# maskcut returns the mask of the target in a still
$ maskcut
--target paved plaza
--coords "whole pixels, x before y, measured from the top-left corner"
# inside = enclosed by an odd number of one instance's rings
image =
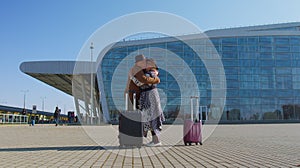
[[[163,146],[158,147],[126,148],[118,148],[117,131],[117,126],[101,126],[97,127],[93,126],[62,126],[56,127],[52,125],[38,125],[32,126],[24,125],[20,126],[12,125],[0,125],[0,167],[129,167],[236,167],[300,167],[300,124],[255,124],[251,125],[218,125],[211,134],[207,134],[202,146],[198,145],[184,146],[182,140],[177,138],[182,136],[182,125],[168,126],[164,126],[164,130],[168,130],[162,136]],[[208,130],[214,126],[208,126],[203,128]],[[146,144],[148,139],[144,139]]]

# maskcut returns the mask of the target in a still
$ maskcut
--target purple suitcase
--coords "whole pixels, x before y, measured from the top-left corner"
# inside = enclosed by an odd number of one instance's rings
[[[198,122],[196,118],[196,123],[193,119],[193,99],[196,99],[197,104],[196,107],[197,111],[198,109],[198,97],[191,97],[191,119],[186,119],[184,122],[184,128],[183,133],[184,131],[184,136],[183,141],[184,139],[184,144],[187,145],[187,144],[191,145],[191,143],[195,143],[197,146],[199,142],[199,144],[202,145],[202,124],[201,120],[198,119]],[[196,114],[198,115],[197,112]]]

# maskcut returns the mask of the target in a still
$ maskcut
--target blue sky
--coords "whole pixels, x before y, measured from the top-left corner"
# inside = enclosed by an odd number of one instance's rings
[[[31,109],[33,104],[37,105],[37,109],[41,109],[42,103],[41,97],[46,97],[45,102],[45,110],[52,112],[57,104],[63,111],[74,110],[73,98],[23,73],[19,69],[19,65],[25,61],[58,60],[76,60],[77,55],[83,44],[95,30],[104,24],[120,16],[131,13],[146,11],[156,11],[169,12],[183,17],[189,20],[198,26],[202,31],[213,29],[268,24],[300,21],[300,0],[235,0],[194,0],[190,1],[174,0],[159,0],[145,1],[121,0],[117,1],[99,0],[91,0],[87,1],[81,0],[0,0],[0,53],[1,57],[0,66],[0,75],[1,79],[0,86],[0,104],[21,107],[23,106],[23,92],[20,90],[28,90],[26,102],[26,107]]]

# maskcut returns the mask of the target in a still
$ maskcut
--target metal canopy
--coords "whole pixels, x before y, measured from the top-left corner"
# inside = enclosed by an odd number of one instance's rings
[[[76,76],[76,78],[73,82],[76,82],[76,86],[81,88],[76,89],[76,97],[81,100],[86,100],[82,97],[83,93],[77,93],[82,92],[82,88],[84,85],[84,90],[88,93],[90,92],[90,75],[91,71],[90,68],[91,62],[59,61],[35,61],[33,62],[25,62],[20,65],[20,70],[24,73],[49,85],[69,95],[74,96],[72,92],[72,81],[73,77]],[[74,68],[76,65],[76,68],[82,71],[74,73]],[[82,81],[77,81],[78,76]],[[87,98],[91,96],[88,94],[86,94]],[[95,77],[95,72],[94,75]]]
[[[91,64],[91,62],[59,61],[38,61],[34,62],[25,62],[20,65],[20,70],[24,73],[57,89],[61,91],[74,97],[74,99],[76,110],[79,115],[79,119],[82,124],[93,124],[99,125],[103,121],[100,106],[100,95],[99,91],[96,77],[96,73],[91,71],[91,67],[95,67],[95,63]],[[91,73],[93,74],[92,78],[94,79],[95,83],[93,86],[93,95],[91,92]],[[79,100],[80,100],[85,104],[83,105],[80,104]],[[73,71],[76,66],[76,72]],[[91,100],[91,94],[94,97]],[[90,101],[93,100],[93,102]]]
[[[29,75],[57,89],[61,91],[70,95],[72,95],[72,75],[66,74],[42,74],[26,73]]]

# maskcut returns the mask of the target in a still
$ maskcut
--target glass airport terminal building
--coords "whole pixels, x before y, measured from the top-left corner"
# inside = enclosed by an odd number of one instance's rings
[[[94,75],[96,79],[95,88],[95,110],[96,114],[88,115],[96,117],[105,116],[108,121],[117,120],[119,108],[125,104],[123,96],[129,69],[134,63],[134,56],[141,53],[148,57],[154,58],[159,66],[161,82],[158,86],[164,106],[164,113],[169,122],[176,117],[186,117],[188,109],[188,102],[181,106],[182,98],[186,99],[194,93],[194,89],[184,95],[180,92],[181,87],[177,80],[178,76],[185,81],[184,86],[188,88],[198,87],[199,102],[202,120],[214,120],[214,110],[219,104],[212,104],[212,80],[219,77],[218,75],[210,74],[205,63],[194,49],[198,47],[209,53],[216,53],[220,56],[225,75],[226,97],[217,101],[224,101],[224,107],[218,109],[221,113],[221,120],[300,120],[300,23],[290,23],[212,30],[204,32],[213,47],[207,47],[208,40],[187,35],[189,40],[183,41],[177,38],[164,37],[140,40],[118,42],[105,54],[100,64],[102,69]],[[75,63],[67,62],[69,70],[62,70],[62,72],[45,72],[39,73],[40,68],[34,69],[39,62],[26,62],[21,64],[20,68],[23,72],[72,95],[68,87],[72,87],[72,82],[66,82],[64,88],[56,84],[60,81],[72,80],[72,74],[71,70]],[[89,105],[82,105],[78,102],[88,98],[79,97],[73,94],[77,108],[80,114],[80,108],[89,108]],[[42,78],[50,74],[55,75],[57,81],[55,85],[50,79]],[[184,75],[191,72],[195,78],[190,79]],[[189,82],[195,80],[197,86],[190,86]],[[45,63],[49,68],[53,62]],[[88,77],[86,77],[86,85],[88,85]],[[122,76],[122,70],[127,73]],[[220,67],[215,67],[219,71]],[[173,74],[178,74],[177,78]],[[86,89],[88,94],[90,89]]]

